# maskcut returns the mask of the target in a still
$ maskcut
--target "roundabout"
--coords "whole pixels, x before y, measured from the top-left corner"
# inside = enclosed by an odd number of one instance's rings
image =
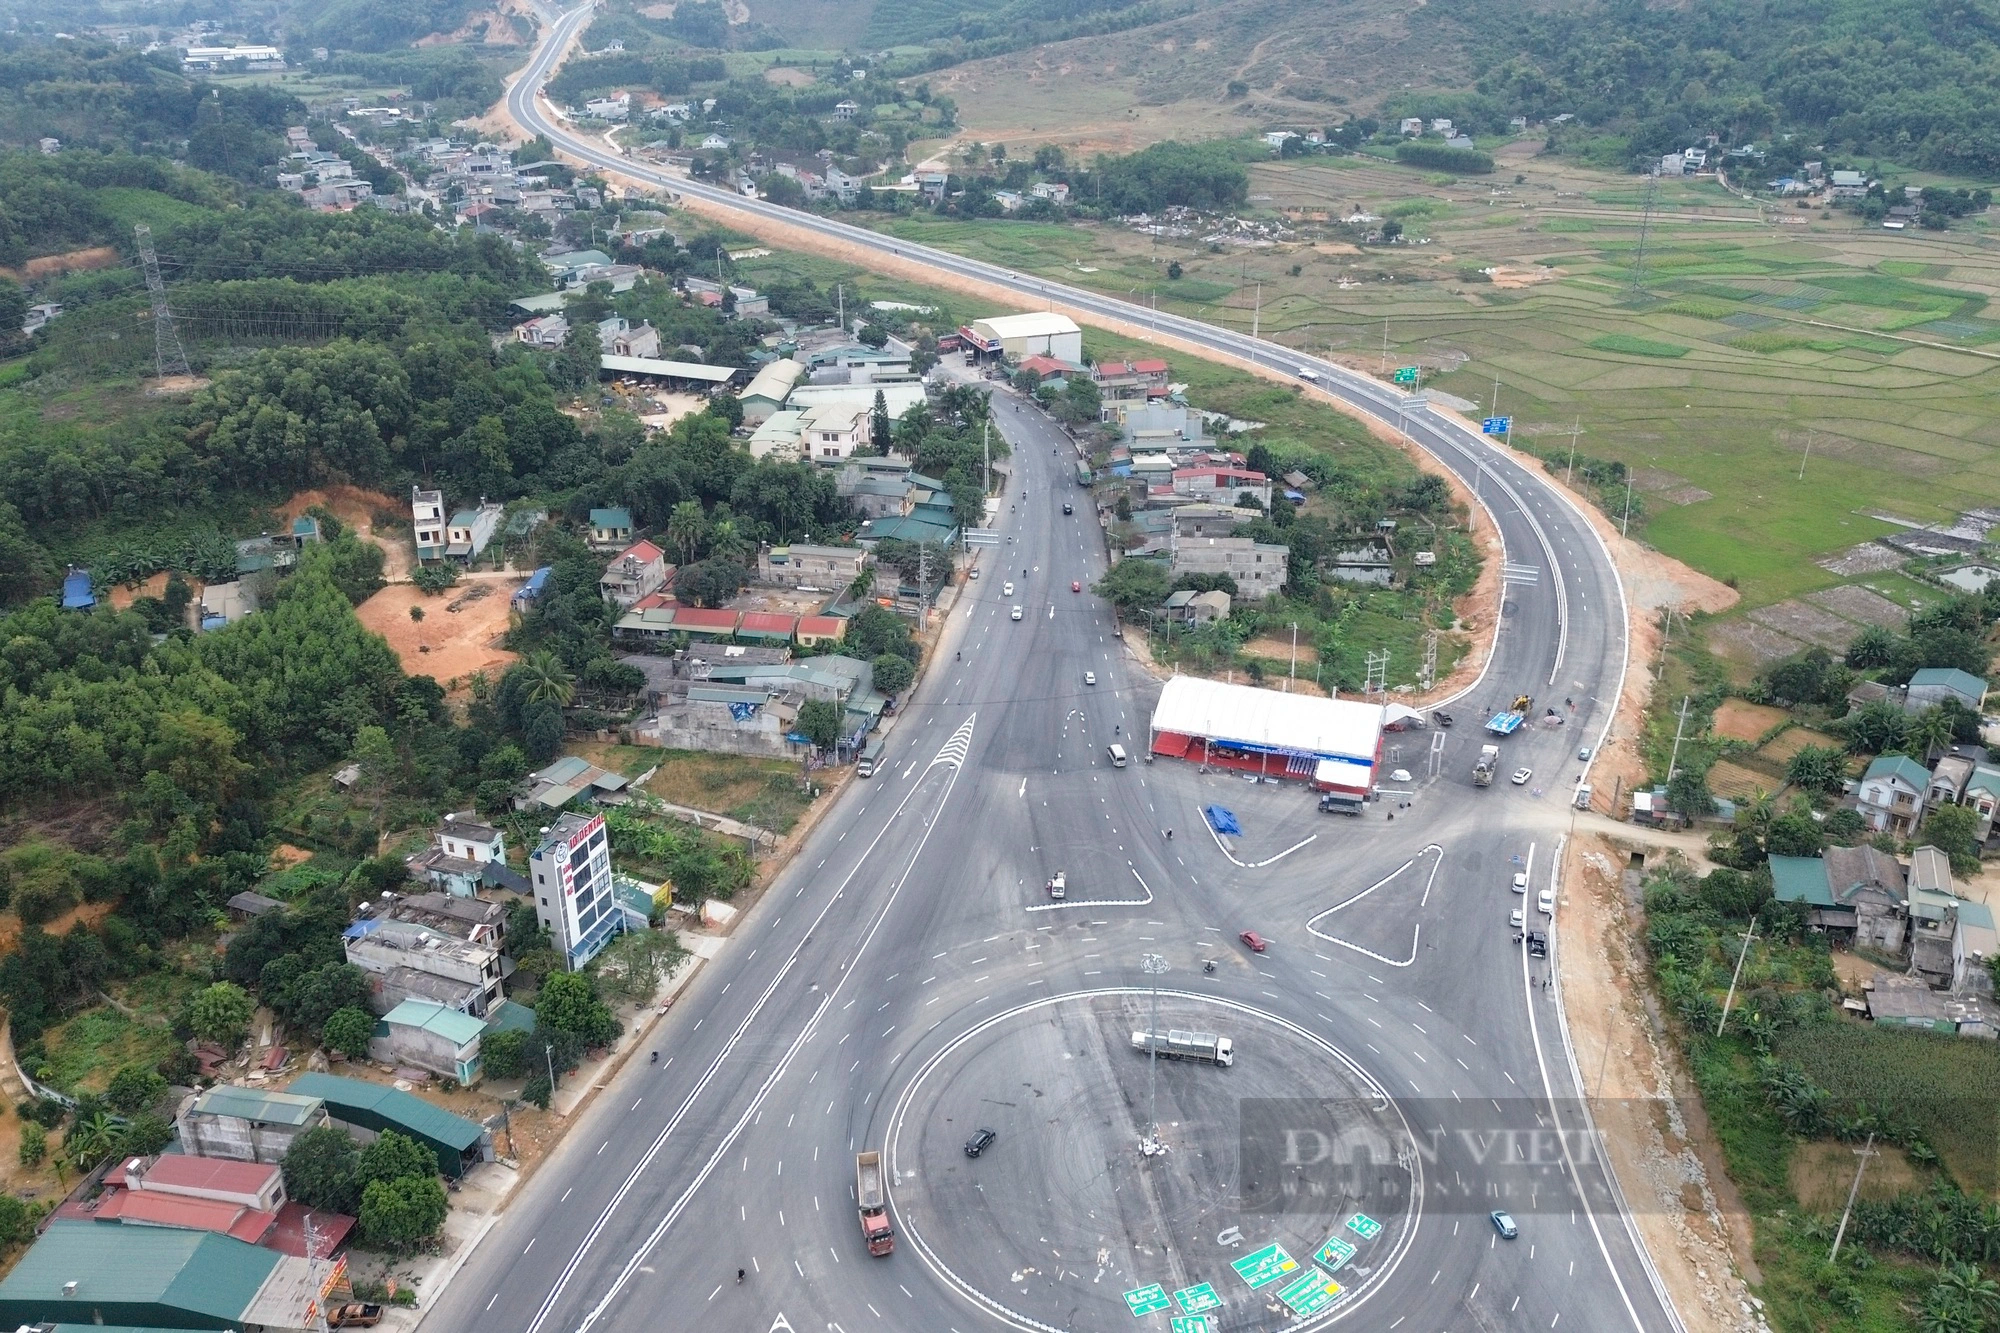
[[[1402,1112],[1383,1086],[1346,1051],[1309,1029],[1253,1005],[1175,989],[1154,993],[1140,986],[1074,991],[1013,1007],[969,1027],[928,1056],[894,1098],[885,1143],[899,1240],[966,1301],[1020,1329],[1115,1328],[1149,1312],[1206,1318],[1206,1331],[1322,1327],[1355,1312],[1387,1282],[1416,1235],[1424,1190],[1424,1161]],[[1151,1031],[1226,1036],[1233,1048],[1228,1066],[1196,1058],[1150,1060],[1143,1035]],[[1161,1151],[1142,1154],[1140,1145],[1155,1122]],[[993,1134],[976,1158],[965,1145]]]

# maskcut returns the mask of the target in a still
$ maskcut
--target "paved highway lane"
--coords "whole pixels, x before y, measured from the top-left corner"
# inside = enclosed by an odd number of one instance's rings
[[[880,775],[843,792],[816,835],[662,1025],[663,1068],[636,1065],[611,1083],[426,1316],[438,1328],[554,1329],[710,1322],[720,1328],[825,1327],[963,1328],[991,1325],[907,1244],[887,1261],[865,1257],[852,1213],[852,1149],[890,1138],[888,1100],[952,1036],[1035,997],[1137,984],[1140,953],[1166,956],[1175,985],[1281,1016],[1342,1047],[1449,1144],[1464,1140],[1451,1108],[1489,1103],[1487,1128],[1553,1128],[1557,1099],[1574,1092],[1554,994],[1533,984],[1544,973],[1504,933],[1516,856],[1546,884],[1580,740],[1597,743],[1625,666],[1622,597],[1596,535],[1540,478],[1449,420],[1370,382],[1226,331],[1160,315],[1173,335],[1219,351],[1313,369],[1327,390],[1394,424],[1474,486],[1500,529],[1510,565],[1500,639],[1486,676],[1466,694],[1439,779],[1416,785],[1400,818],[1324,819],[1294,789],[1249,785],[1171,764],[1110,769],[1102,746],[1143,732],[1156,689],[1119,652],[1109,607],[1068,585],[1102,575],[1103,545],[1087,505],[1064,517],[1074,457],[1060,431],[1034,410],[996,414],[1015,456],[1001,528],[1016,541],[979,552],[981,579],[964,586],[938,660],[891,735]],[[1542,1180],[1438,1149],[1427,1183],[1461,1192],[1430,1199],[1403,1261],[1363,1275],[1370,1325],[1672,1329],[1601,1168],[1557,1156],[1549,1169],[1600,1205],[1575,1215],[1536,1196],[1519,1242],[1499,1243],[1484,1222],[1483,1192]],[[1571,725],[1509,739],[1504,764],[1534,767],[1535,785],[1469,790],[1477,715],[1522,693],[1577,703]],[[565,130],[532,97],[559,45],[585,14],[563,16],[509,97],[515,117],[581,155],[638,176],[650,173]],[[1147,1264],[1136,1247],[1159,1217],[1126,1220],[1100,1284],[1055,1265],[1043,1295],[1087,1303]],[[781,211],[782,219],[1016,289],[1032,305],[1043,284],[820,219]],[[1234,865],[1193,820],[1209,799],[1237,807],[1265,857],[1312,835],[1305,847],[1258,871]],[[1006,1215],[1031,1213],[1054,1182],[1005,1166],[1016,1123],[980,1181]],[[929,1223],[931,1167],[913,1154],[895,1206]],[[1272,1040],[1246,1018],[1245,1087],[1271,1069]],[[1064,288],[1051,295],[1082,312],[1147,319],[1122,303]],[[775,210],[676,177],[659,183],[758,212]],[[1039,885],[1055,868],[1071,871],[1072,901],[1051,906]],[[1275,941],[1269,955],[1247,956],[1233,936],[1251,926]],[[1068,1014],[1051,1022],[1081,1050],[1097,1041]],[[1388,883],[1329,917],[1325,911],[1386,877]],[[978,1104],[939,1117],[1012,1114]],[[1107,1126],[1133,1109],[1096,1107]]]

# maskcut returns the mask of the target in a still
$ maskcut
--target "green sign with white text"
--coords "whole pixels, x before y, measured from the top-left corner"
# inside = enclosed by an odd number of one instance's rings
[[[1331,1271],[1336,1271],[1357,1254],[1356,1247],[1336,1236],[1328,1239],[1313,1256],[1315,1261],[1323,1265]]]
[[[1193,1314],[1219,1308],[1223,1302],[1210,1283],[1202,1283],[1174,1293],[1175,1300],[1183,1311]]]
[[[1343,1293],[1343,1288],[1319,1267],[1313,1266],[1302,1276],[1278,1292],[1279,1299],[1299,1317],[1304,1318],[1320,1312],[1337,1302]]]
[[[1299,1265],[1280,1245],[1274,1243],[1232,1262],[1231,1266],[1242,1280],[1253,1289],[1260,1288],[1295,1271]]]
[[[1205,1317],[1198,1316],[1173,1316],[1170,1321],[1170,1333],[1210,1333],[1210,1323]]]
[[[1123,1298],[1134,1317],[1141,1317],[1170,1309],[1172,1304],[1160,1283],[1147,1286],[1123,1293]]]
[[[1346,1221],[1346,1226],[1366,1240],[1372,1240],[1382,1232],[1382,1224],[1363,1214],[1358,1213]]]
[[[1395,369],[1392,378],[1395,384],[1414,384],[1418,381],[1419,368],[1415,366],[1408,366]]]

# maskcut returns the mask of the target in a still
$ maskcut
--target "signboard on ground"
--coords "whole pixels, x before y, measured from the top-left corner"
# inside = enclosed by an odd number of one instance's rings
[[[1232,1262],[1231,1266],[1242,1280],[1253,1289],[1260,1288],[1293,1272],[1298,1268],[1298,1263],[1278,1244],[1274,1243]]]
[[[1210,1333],[1210,1322],[1202,1316],[1173,1316],[1170,1321],[1170,1333]]]
[[[1313,1259],[1331,1271],[1336,1271],[1357,1254],[1356,1247],[1337,1236],[1328,1239],[1314,1254]]]
[[[1210,1283],[1203,1283],[1174,1292],[1175,1300],[1182,1310],[1190,1314],[1194,1314],[1221,1307],[1223,1302]]]
[[[1123,1298],[1134,1317],[1142,1317],[1170,1309],[1172,1304],[1162,1286],[1158,1283],[1123,1293]]]
[[[1346,1226],[1366,1240],[1372,1240],[1382,1232],[1382,1224],[1363,1214],[1357,1213],[1346,1221]]]
[[[1343,1293],[1343,1288],[1325,1272],[1316,1266],[1311,1266],[1304,1275],[1278,1292],[1279,1299],[1299,1317],[1309,1317],[1324,1310],[1337,1302]]]

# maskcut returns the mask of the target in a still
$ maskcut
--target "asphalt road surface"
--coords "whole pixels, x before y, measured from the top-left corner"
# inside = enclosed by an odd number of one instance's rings
[[[1396,735],[1385,769],[1411,772],[1360,819],[1320,815],[1300,788],[1139,760],[1158,686],[1124,660],[1110,607],[1088,591],[1105,570],[1104,541],[1061,428],[1001,389],[995,417],[1012,453],[998,545],[980,551],[927,677],[903,708],[875,777],[848,785],[809,842],[657,1030],[658,1066],[635,1060],[606,1087],[425,1315],[432,1333],[668,1328],[765,1330],[1166,1328],[1164,1314],[1134,1320],[1127,1297],[1212,1286],[1211,1330],[1348,1325],[1412,1330],[1680,1328],[1591,1142],[1578,1092],[1603,1053],[1570,1049],[1547,961],[1528,957],[1507,917],[1520,908],[1531,923],[1569,821],[1568,798],[1608,724],[1626,662],[1622,592],[1596,535],[1537,475],[1379,385],[1223,330],[1160,315],[1178,338],[1317,372],[1321,386],[1408,432],[1478,490],[1508,554],[1500,637],[1489,669],[1455,706],[1456,728]],[[533,97],[582,9],[557,18],[508,102],[515,118],[576,156],[1036,295],[1040,282],[651,171],[570,130]],[[888,1258],[867,1256],[854,1213],[854,1152],[884,1150],[900,1244]],[[1495,786],[1471,787],[1480,720],[1523,692],[1564,719],[1508,737]],[[1128,1037],[1152,1024],[1157,983],[1160,1026],[1219,1032],[1236,1042],[1233,1067],[1146,1060]],[[1277,1302],[1329,1237],[1344,1242],[1322,1253],[1342,1299],[1300,1324]],[[1275,1243],[1296,1266],[1255,1289],[1231,1265]],[[1153,316],[1096,294],[1060,289],[1065,305],[1134,321]],[[1237,814],[1241,838],[1214,838],[1199,811],[1214,803]],[[976,1161],[957,1148],[978,1127],[997,1137]],[[1156,1119],[1165,1154],[1142,1159],[1138,1142]],[[1510,1211],[1520,1236],[1502,1240],[1486,1215]],[[1069,897],[1052,903],[1042,885],[1060,869]],[[1237,941],[1244,929],[1271,941],[1259,955]],[[1114,741],[1136,756],[1123,770],[1108,762]]]

